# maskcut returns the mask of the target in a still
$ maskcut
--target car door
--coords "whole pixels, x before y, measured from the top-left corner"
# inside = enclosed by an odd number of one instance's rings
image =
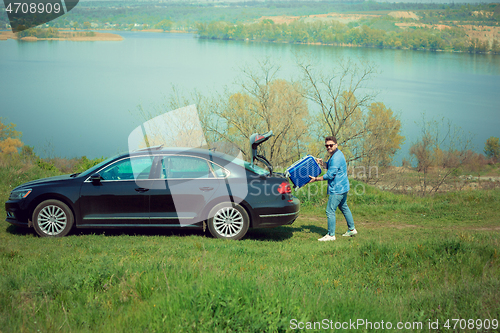
[[[82,225],[92,226],[149,225],[149,192],[151,185],[151,181],[149,176],[152,168],[153,156],[137,156],[135,157],[126,157],[111,164],[98,171],[101,178],[100,182],[93,182],[88,179],[83,183],[80,193],[80,208],[82,220]]]
[[[220,185],[221,180],[217,177],[212,168],[207,160],[196,156],[180,155],[163,155],[158,162],[160,169],[158,178],[153,180],[153,184],[150,193],[150,218],[151,224],[157,224],[173,226],[185,226],[192,225],[203,220],[202,212]]]

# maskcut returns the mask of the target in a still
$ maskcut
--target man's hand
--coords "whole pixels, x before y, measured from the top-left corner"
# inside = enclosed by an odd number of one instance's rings
[[[307,183],[311,183],[316,181],[316,177],[313,177],[309,175],[310,179],[311,178],[309,182]]]
[[[321,158],[316,158],[316,162],[320,165],[321,168],[325,168],[324,167],[323,159]]]

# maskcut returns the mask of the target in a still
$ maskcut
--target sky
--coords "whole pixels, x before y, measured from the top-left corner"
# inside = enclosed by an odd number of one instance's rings
[[[375,2],[403,3],[469,3],[473,4],[478,3],[500,3],[500,0],[477,0],[473,1],[469,0],[405,0],[395,1],[375,0]],[[225,3],[245,2],[248,0],[202,0],[195,2],[206,3],[214,3],[218,2]],[[170,2],[175,3],[181,2],[192,3],[194,2],[191,0],[175,0],[171,1],[163,0],[154,0],[154,2],[162,2],[166,3]],[[118,1],[116,0],[80,0],[80,2],[105,1]],[[149,0],[128,0],[125,2],[152,2]],[[252,0],[252,2],[268,2],[263,0]],[[311,1],[315,2],[319,0],[300,0],[300,2]],[[279,2],[287,2],[286,0],[276,1]]]

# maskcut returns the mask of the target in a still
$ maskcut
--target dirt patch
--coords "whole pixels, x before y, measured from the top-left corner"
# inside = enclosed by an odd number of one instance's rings
[[[320,21],[336,21],[341,23],[346,24],[350,22],[368,18],[375,18],[383,15],[361,14],[349,14],[329,13],[326,14],[320,14],[305,16],[263,16],[257,20],[259,22],[266,19],[272,20],[276,24],[280,24],[284,23],[289,24],[295,21],[300,20],[308,23]]]
[[[390,222],[386,223],[366,221],[361,221],[357,220],[355,223],[358,229],[362,230],[363,229],[396,229],[400,230],[407,229],[432,229],[432,226],[423,226],[410,224],[392,223]],[[480,227],[464,226],[454,226],[453,229],[455,231],[461,230],[466,231],[491,231],[496,232],[500,231],[500,226],[494,225],[488,225]],[[322,226],[326,228],[326,217],[314,216],[299,216],[299,220],[313,222],[320,222],[325,225]]]
[[[412,225],[395,225],[392,224],[388,226],[391,227],[401,230],[401,229],[412,228],[420,228],[420,226]]]
[[[34,42],[38,41],[38,38],[37,37],[29,36],[28,37],[24,37],[20,39],[23,41]]]
[[[476,38],[482,41],[487,41],[492,43],[494,39],[500,41],[500,27],[496,26],[486,26],[466,25],[459,26],[466,32],[467,36],[471,39]]]
[[[446,25],[438,24],[434,25],[434,28],[440,30],[451,29],[451,27]]]
[[[419,18],[414,12],[406,11],[394,11],[387,14],[388,15],[395,18],[407,18],[412,19],[419,20]]]
[[[410,27],[417,27],[432,28],[437,30],[441,30],[450,29],[451,27],[447,25],[441,24],[430,25],[421,23],[418,23],[406,22],[404,23],[395,23],[395,25],[399,27],[404,29]]]
[[[350,22],[357,21],[362,19],[373,18],[377,18],[383,15],[355,14],[348,14],[330,13],[327,14],[323,14],[311,15],[307,17],[304,21],[308,22],[309,21],[337,21],[346,24]]]
[[[367,221],[356,221],[356,226],[372,229],[385,228],[395,228],[400,230],[410,228],[422,228],[422,226],[407,224],[384,223]],[[326,224],[326,216],[299,216],[299,219],[303,221],[316,222],[320,222]]]
[[[120,41],[124,39],[120,36],[115,34],[109,33],[105,33],[95,32],[95,36],[82,36],[77,32],[60,32],[60,38],[40,38],[37,40],[59,40],[82,41]]]
[[[477,17],[482,16],[486,18],[489,18],[493,16],[494,14],[494,12],[484,11],[472,11],[472,14]]]
[[[404,22],[406,23],[395,23],[396,26],[400,28],[404,28],[413,27],[425,27],[429,28],[433,26],[421,23],[408,23]]]
[[[124,38],[119,35],[111,33],[105,33],[95,32],[95,36],[78,36],[77,33],[69,32],[60,32],[61,36],[61,38],[55,39],[53,40],[57,40],[64,39],[62,40],[83,41],[119,41],[124,40],[122,39]]]
[[[289,24],[296,20],[300,19],[300,16],[263,16],[256,21],[260,21],[259,22],[267,19],[272,21],[276,24],[282,24],[284,23]]]
[[[410,224],[404,224],[386,223],[374,222],[366,221],[362,222],[360,221],[356,221],[356,226],[358,226],[370,229],[389,228],[394,228],[399,230],[403,229],[414,228],[423,228],[423,226],[414,225]]]
[[[473,228],[466,228],[467,230],[484,231],[500,231],[500,226],[488,226],[490,227]]]
[[[0,34],[0,40],[17,39],[17,36],[11,31],[1,31]]]

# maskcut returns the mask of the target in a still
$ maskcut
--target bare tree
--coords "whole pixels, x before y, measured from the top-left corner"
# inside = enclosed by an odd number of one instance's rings
[[[129,138],[129,148],[134,147],[141,148],[158,145],[174,147],[198,147],[206,144],[206,141],[196,107],[188,98],[179,95],[176,88],[172,86],[172,92],[170,96],[163,105],[153,107],[152,109],[144,109],[141,104],[138,107],[138,112],[144,123],[135,130],[134,130]],[[191,95],[199,101],[202,97],[195,93]]]
[[[248,138],[253,133],[263,133],[272,130],[274,134],[266,145],[260,148],[264,150],[267,158],[277,165],[284,166],[299,158],[305,152],[305,148],[308,138],[308,129],[305,120],[308,115],[308,109],[306,100],[303,96],[301,84],[277,78],[277,74],[280,66],[268,59],[264,59],[258,63],[258,68],[245,67],[242,71],[244,77],[240,83],[241,91],[237,92],[227,92],[212,102],[216,107],[211,107],[207,116],[204,115],[200,118],[210,120],[204,123],[205,129],[213,134],[241,147],[246,156],[251,156]]]
[[[293,82],[278,78],[279,66],[268,58],[260,61],[256,67],[246,67],[242,69],[242,78],[239,84],[240,89],[233,91],[227,89],[221,93],[215,93],[208,98],[196,92],[188,96],[181,94],[177,88],[173,87],[170,95],[164,104],[149,111],[139,106],[139,112],[145,121],[167,111],[180,108],[192,104],[196,104],[204,135],[209,147],[213,147],[216,142],[227,142],[239,148],[247,159],[251,158],[249,138],[252,133],[264,133],[272,130],[274,134],[267,143],[258,148],[264,150],[264,155],[276,166],[286,166],[303,155],[309,142],[308,128],[306,120],[309,114],[306,100],[300,83]],[[225,145],[215,145],[220,148]]]
[[[449,177],[457,172],[458,168],[465,162],[470,155],[467,152],[471,145],[471,140],[470,135],[466,135],[460,128],[453,125],[449,119],[446,123],[444,118],[440,121],[426,121],[423,115],[421,126],[422,137],[410,147],[410,155],[415,157],[417,160],[418,171],[423,173],[422,195],[436,193]],[[431,167],[435,167],[435,174],[433,178],[429,177],[429,172]]]
[[[313,66],[309,60],[305,61],[298,59],[298,65],[302,73],[302,82],[304,86],[305,97],[319,107],[319,120],[321,126],[318,130],[318,136],[332,135],[336,136],[345,153],[348,161],[358,160],[374,152],[364,149],[363,142],[369,132],[366,114],[370,105],[374,100],[376,94],[366,90],[366,83],[377,73],[376,68],[373,64],[367,62],[363,63],[355,63],[350,59],[346,60],[340,59],[332,72],[327,72],[323,69],[319,69]]]
[[[298,62],[298,66],[302,73],[302,79],[298,81],[285,80],[278,77],[280,65],[267,58],[259,61],[256,67],[243,67],[239,89],[215,94],[208,98],[196,93],[187,98],[174,88],[166,104],[159,109],[176,109],[193,103],[197,105],[200,121],[208,144],[220,141],[229,142],[239,147],[249,159],[250,153],[248,138],[253,133],[262,133],[272,130],[274,135],[267,144],[260,148],[265,150],[265,155],[276,165],[285,166],[307,153],[318,156],[323,150],[321,141],[324,136],[333,135],[337,137],[348,162],[382,165],[388,165],[404,139],[400,134],[401,124],[397,116],[382,103],[374,102],[375,94],[366,89],[366,84],[377,71],[371,63],[356,63],[351,60],[340,61],[335,71],[328,74],[305,62]],[[319,109],[314,116],[310,116],[308,100]]]

